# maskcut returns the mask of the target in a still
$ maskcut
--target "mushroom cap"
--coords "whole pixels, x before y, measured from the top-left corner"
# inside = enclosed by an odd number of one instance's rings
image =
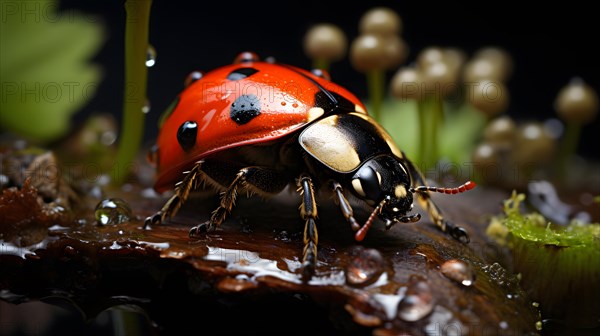
[[[514,150],[512,152],[513,161],[519,165],[537,165],[548,162],[553,158],[556,150],[556,140],[549,131],[545,128],[543,124],[538,122],[527,122],[518,127],[516,134]]]
[[[445,58],[444,49],[436,46],[431,46],[425,48],[421,50],[417,56],[416,61],[420,68],[425,68],[432,64],[437,63],[441,61]]]
[[[593,121],[597,115],[600,103],[598,95],[595,90],[580,79],[574,79],[559,91],[555,103],[555,108],[559,116],[567,122],[574,122],[584,124]]]
[[[347,39],[345,34],[338,26],[327,23],[323,23],[312,26],[307,32],[304,38],[304,50],[308,57],[315,59],[325,59],[331,61],[336,61],[341,59],[345,56],[347,48]]]
[[[357,71],[365,72],[373,70],[377,70],[384,69],[384,65],[383,60],[386,56],[385,38],[383,36],[374,34],[362,34],[353,41],[350,48],[350,62]]]
[[[508,79],[508,74],[506,70],[500,63],[488,58],[474,58],[466,63],[463,70],[463,81],[469,83],[485,80],[504,82]]]
[[[507,109],[509,101],[509,92],[505,85],[501,82],[495,81],[483,80],[467,86],[467,98],[471,104],[474,107],[489,118],[493,117],[503,112]]]
[[[497,67],[499,67],[504,74],[506,80],[512,75],[513,67],[513,62],[512,57],[509,52],[504,49],[500,47],[490,46],[479,49],[474,55],[473,58],[478,59],[487,59],[495,63]]]
[[[405,61],[408,55],[408,46],[405,42],[400,36],[392,35],[388,35],[383,37],[384,38],[385,56],[383,60],[384,66],[383,64],[384,69],[393,69],[397,67]]]
[[[361,34],[398,35],[402,33],[402,21],[400,16],[393,10],[387,7],[374,7],[363,14],[359,22],[359,31]]]
[[[422,100],[422,87],[423,81],[421,72],[414,67],[402,67],[393,76],[391,80],[390,87],[391,94],[398,99],[411,99]]]
[[[516,125],[513,119],[506,115],[500,116],[490,121],[484,130],[484,140],[488,143],[505,147],[510,147],[513,143],[515,139],[516,133]]]

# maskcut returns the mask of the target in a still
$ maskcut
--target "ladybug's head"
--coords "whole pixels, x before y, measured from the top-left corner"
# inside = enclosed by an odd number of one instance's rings
[[[413,207],[413,193],[427,194],[429,192],[436,192],[448,194],[462,193],[475,187],[474,183],[470,181],[456,188],[447,188],[423,186],[411,187],[411,180],[409,172],[403,163],[390,155],[385,154],[374,157],[363,163],[352,177],[351,183],[354,194],[375,208],[366,222],[355,234],[355,238],[358,242],[364,239],[376,215],[385,222],[387,230],[396,223],[401,222],[406,223],[419,221],[421,217],[419,213],[406,215]]]
[[[351,182],[352,188],[355,194],[371,206],[376,206],[376,214],[389,226],[398,221],[417,221],[420,217],[418,214],[406,217],[406,213],[412,209],[413,205],[413,194],[409,191],[411,181],[410,176],[405,166],[399,161],[391,155],[380,155],[365,161],[352,177]]]

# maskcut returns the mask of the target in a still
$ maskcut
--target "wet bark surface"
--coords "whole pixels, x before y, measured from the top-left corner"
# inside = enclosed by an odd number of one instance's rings
[[[354,234],[328,194],[320,195],[318,225],[319,239],[317,273],[307,284],[300,279],[304,224],[298,213],[300,198],[295,192],[285,192],[270,200],[241,197],[227,221],[216,231],[198,239],[188,238],[189,228],[206,220],[217,205],[216,195],[210,191],[195,194],[169,222],[143,230],[144,219],[162,207],[167,197],[154,194],[147,186],[131,184],[124,189],[104,189],[103,197],[123,199],[131,209],[131,220],[117,224],[100,225],[94,216],[94,207],[102,200],[92,194],[80,196],[85,206],[55,218],[37,216],[49,204],[35,199],[37,189],[29,185],[4,189],[0,205],[2,244],[0,251],[0,321],[6,331],[23,331],[35,324],[38,331],[52,333],[70,329],[99,334],[111,330],[136,330],[142,333],[174,334],[213,329],[220,333],[239,333],[273,332],[330,334],[335,333],[437,335],[456,335],[535,334],[539,316],[514,276],[499,264],[507,265],[507,254],[485,235],[489,215],[499,213],[506,192],[479,187],[462,195],[432,195],[446,217],[469,231],[471,242],[463,244],[442,233],[416,205],[424,217],[418,223],[398,224],[388,231],[378,220],[362,243],[354,242]],[[369,213],[356,208],[358,221],[365,221]],[[24,220],[6,215],[20,213]]]

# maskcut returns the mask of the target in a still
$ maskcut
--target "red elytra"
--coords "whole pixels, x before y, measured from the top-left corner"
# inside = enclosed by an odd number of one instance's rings
[[[352,110],[363,112],[367,110],[357,97],[344,88],[324,78],[303,69],[287,65],[261,62],[251,58],[243,62],[222,67],[203,74],[201,78],[191,84],[178,95],[178,103],[162,123],[157,141],[158,157],[155,190],[162,192],[172,188],[183,177],[182,173],[190,168],[196,162],[210,155],[230,148],[269,142],[300,130],[315,118],[315,107],[324,109],[324,114],[328,114],[327,107],[319,102],[317,94],[322,93],[321,86],[355,106]],[[237,122],[233,119],[231,109],[236,100],[243,96],[252,96],[260,107],[259,112],[248,121]],[[187,121],[194,121],[197,125],[197,135],[195,145],[186,151],[180,145],[177,138],[179,127]]]

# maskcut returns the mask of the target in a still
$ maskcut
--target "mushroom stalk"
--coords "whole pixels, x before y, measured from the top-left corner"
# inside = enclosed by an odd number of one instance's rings
[[[370,113],[373,118],[379,122],[380,122],[379,118],[384,96],[385,78],[385,74],[384,70],[380,69],[375,69],[367,72],[367,77],[369,97],[371,102],[371,108]]]
[[[558,169],[559,169],[558,176],[561,181],[565,182],[566,176],[567,174],[569,161],[576,152],[578,145],[582,127],[581,123],[573,122],[567,122],[565,132],[564,139],[559,150],[559,156],[558,160],[559,164]]]

